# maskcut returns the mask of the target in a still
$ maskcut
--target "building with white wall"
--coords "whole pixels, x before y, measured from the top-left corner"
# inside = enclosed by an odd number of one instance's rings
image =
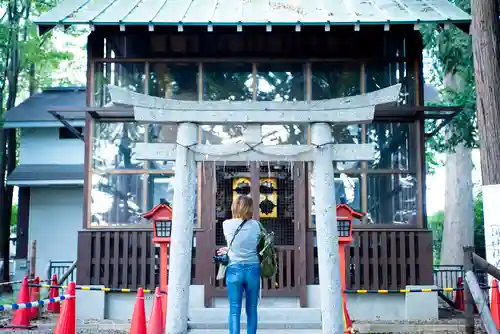
[[[84,142],[78,138],[48,111],[59,107],[70,108],[80,108],[85,106],[85,87],[55,87],[42,90],[4,114],[4,128],[15,128],[19,130],[19,159],[17,167],[7,178],[7,183],[19,187],[19,197],[16,259],[18,274],[23,275],[30,257],[30,245],[36,239],[36,275],[46,278],[48,261],[62,261],[71,262],[76,261],[77,232],[82,226],[83,207],[84,157]],[[84,124],[82,120],[67,120],[73,127],[82,133]]]

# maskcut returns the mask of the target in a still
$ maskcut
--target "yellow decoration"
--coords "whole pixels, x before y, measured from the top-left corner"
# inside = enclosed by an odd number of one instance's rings
[[[269,194],[260,192],[259,210],[260,214],[260,218],[277,218],[277,202],[278,198],[277,193],[277,180],[274,178],[260,178],[260,186],[268,186],[272,189],[272,193]],[[272,209],[268,212],[269,209],[262,210],[264,209],[262,208],[267,206]]]
[[[247,184],[250,190],[251,182],[250,184],[250,179],[246,177],[242,177],[240,178],[234,178],[232,184],[233,196],[233,200],[237,198],[237,196],[241,194],[236,191],[237,187],[242,185]]]

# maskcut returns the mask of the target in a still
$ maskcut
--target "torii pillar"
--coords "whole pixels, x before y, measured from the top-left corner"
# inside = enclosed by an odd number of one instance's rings
[[[333,154],[332,145],[328,144],[333,142],[331,125],[327,123],[316,123],[311,125],[311,142],[317,145],[327,145],[316,147],[313,166],[313,179],[315,187],[315,204],[319,276],[323,333],[339,334],[344,332],[343,321],[339,321],[343,316],[341,283],[337,225],[334,171],[332,162]]]
[[[178,127],[176,152],[174,185],[175,187],[173,205],[172,234],[169,259],[169,275],[167,300],[168,310],[166,321],[166,333],[173,334],[185,334],[187,330],[189,297],[192,257],[194,218],[194,205],[196,190],[196,163],[194,153],[187,148],[197,142],[197,126],[193,123],[180,123]]]

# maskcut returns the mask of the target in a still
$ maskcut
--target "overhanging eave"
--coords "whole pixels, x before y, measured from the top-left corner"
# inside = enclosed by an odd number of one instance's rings
[[[161,0],[157,1],[125,0],[103,1],[75,0],[65,0],[44,14],[35,22],[39,27],[41,34],[56,26],[82,25],[107,26],[160,26],[198,26],[202,27],[225,26],[299,26],[295,31],[300,31],[300,26],[347,26],[374,25],[409,25],[426,23],[445,24],[457,24],[470,23],[471,16],[446,0],[404,0],[392,1],[374,0],[370,1],[360,0],[331,0],[326,2],[321,0],[290,0],[265,2],[247,1],[235,1],[239,5],[231,5],[214,0],[192,1]]]

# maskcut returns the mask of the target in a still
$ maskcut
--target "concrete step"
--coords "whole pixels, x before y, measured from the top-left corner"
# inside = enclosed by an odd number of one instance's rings
[[[259,323],[264,322],[298,322],[321,323],[321,313],[320,309],[312,308],[261,308],[257,311],[259,312]],[[190,310],[189,316],[189,320],[193,322],[227,322],[228,320],[229,308],[196,308]],[[241,318],[242,322],[246,322],[246,315],[245,308],[242,309]]]
[[[306,330],[308,331],[318,329],[316,330],[321,330],[321,323],[313,322],[300,322],[296,321],[292,322],[264,321],[259,321],[258,328],[260,333],[260,329],[271,330],[287,330],[291,329],[298,330]],[[188,328],[191,329],[217,330],[224,329],[227,331],[228,327],[228,322],[213,322],[215,321],[207,322],[193,322],[189,321],[188,324]],[[241,322],[241,328],[246,330],[246,322]]]
[[[261,334],[320,334],[323,332],[320,330],[316,330],[306,329],[308,330],[294,329],[279,330],[273,329],[260,329],[259,327],[258,333]],[[189,334],[226,334],[228,333],[227,329],[222,330],[204,329],[192,329],[194,330],[189,330]],[[241,334],[246,334],[246,330],[241,330]]]
[[[321,314],[320,309],[308,308],[259,308],[259,330],[262,329],[288,330],[292,329],[297,330],[310,330],[321,329]],[[190,310],[189,322],[188,325],[190,329],[216,330],[228,328],[228,320],[229,308],[200,308]],[[241,318],[241,328],[246,328],[246,317],[245,310],[243,307]]]

